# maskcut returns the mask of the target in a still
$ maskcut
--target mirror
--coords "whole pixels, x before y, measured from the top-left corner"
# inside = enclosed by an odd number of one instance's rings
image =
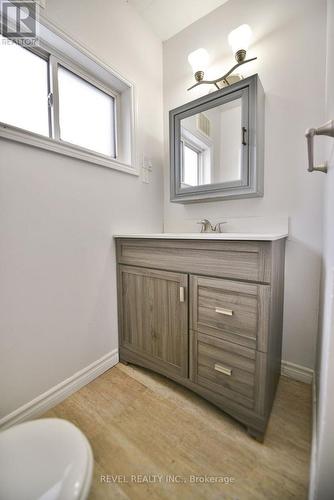
[[[228,182],[241,180],[241,166],[242,144],[240,140],[242,133],[242,106],[241,97],[227,103],[190,116],[181,120],[181,149],[180,153],[181,175],[181,188],[195,186]]]
[[[262,195],[262,157],[260,147],[263,151],[262,133],[263,129],[262,118],[263,112],[260,108],[261,96],[261,87],[256,74],[254,76],[210,94],[170,112],[171,170],[171,201],[184,202],[216,198],[220,199]]]

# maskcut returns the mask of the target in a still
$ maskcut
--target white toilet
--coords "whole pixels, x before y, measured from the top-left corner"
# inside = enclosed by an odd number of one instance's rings
[[[91,483],[93,467],[93,454],[88,440],[78,428],[66,420],[52,418],[26,422],[0,432],[0,500],[82,500],[87,499]]]

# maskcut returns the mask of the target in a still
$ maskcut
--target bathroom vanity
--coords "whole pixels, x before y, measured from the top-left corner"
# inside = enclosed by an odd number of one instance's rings
[[[246,425],[249,434],[261,441],[264,436],[280,374],[281,359],[284,273],[285,234],[240,234],[236,233],[208,234],[115,235],[117,254],[120,361],[142,366],[164,375],[194,391]]]

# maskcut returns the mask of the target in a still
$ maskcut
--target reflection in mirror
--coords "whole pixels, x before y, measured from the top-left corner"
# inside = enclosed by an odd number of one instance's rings
[[[242,134],[242,100],[239,98],[181,120],[181,146],[180,150],[181,182],[181,189],[196,186],[239,181],[242,175],[241,168],[242,145],[244,141]]]

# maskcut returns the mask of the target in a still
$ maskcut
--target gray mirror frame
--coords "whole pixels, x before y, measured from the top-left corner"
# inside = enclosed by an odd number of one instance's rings
[[[174,109],[169,112],[170,148],[170,201],[177,203],[187,203],[255,197],[263,197],[264,169],[264,92],[259,78],[256,74],[232,85],[219,90]],[[242,99],[242,126],[246,126],[248,133],[247,147],[243,153],[242,177],[240,181],[204,185],[180,189],[180,150],[181,120],[196,113],[225,103],[241,97]]]

